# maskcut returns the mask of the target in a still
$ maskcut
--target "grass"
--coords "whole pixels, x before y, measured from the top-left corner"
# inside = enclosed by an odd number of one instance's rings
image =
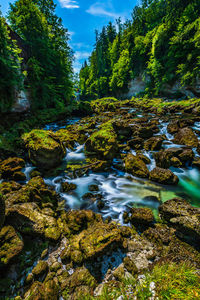
[[[174,263],[169,263],[171,264],[156,265],[151,273],[145,273],[145,279],[141,280],[140,281],[136,278],[131,277],[130,279],[124,280],[116,285],[115,281],[115,285],[111,282],[105,286],[101,295],[102,296],[95,297],[87,295],[87,296],[81,298],[81,300],[91,300],[95,299],[102,300],[113,300],[117,298],[122,295],[124,300],[133,299],[135,295],[139,300],[144,300],[148,299],[153,296],[151,289],[151,286],[154,285],[155,287],[153,291],[155,298],[158,297],[157,299],[162,300],[180,300],[182,299],[187,300],[200,299],[200,277],[197,273],[195,269],[189,265],[183,264],[178,265]]]

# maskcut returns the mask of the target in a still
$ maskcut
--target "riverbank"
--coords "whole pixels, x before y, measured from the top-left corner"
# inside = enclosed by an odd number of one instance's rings
[[[200,100],[195,99],[186,101],[169,102],[158,99],[134,99],[122,101],[112,98],[93,100],[90,105],[94,115],[79,119],[67,120],[68,127],[61,123],[51,124],[46,126],[37,124],[39,128],[22,134],[20,142],[27,155],[22,158],[13,157],[0,162],[1,182],[0,186],[1,200],[0,222],[3,226],[0,233],[0,268],[3,275],[0,280],[1,294],[2,299],[79,299],[117,299],[122,296],[126,299],[137,299],[148,297],[163,299],[176,299],[176,294],[185,299],[199,299],[200,251],[199,247],[200,235],[200,215],[199,200],[191,178],[195,175],[196,183],[200,165]],[[163,272],[168,283],[164,285]],[[172,275],[176,269],[176,280]]]

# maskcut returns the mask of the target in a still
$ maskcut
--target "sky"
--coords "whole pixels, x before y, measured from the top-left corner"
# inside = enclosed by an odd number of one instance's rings
[[[56,12],[57,16],[61,17],[63,21],[64,26],[69,29],[70,37],[70,45],[74,52],[75,57],[74,68],[75,72],[79,72],[80,69],[83,63],[90,55],[94,45],[95,41],[95,29],[100,31],[104,25],[107,25],[109,21],[113,22],[120,17],[124,21],[131,18],[131,14],[134,7],[138,2],[138,0],[99,0],[95,1],[91,0],[53,0],[57,5]],[[5,17],[9,7],[9,3],[15,2],[15,0],[0,0],[1,11]]]

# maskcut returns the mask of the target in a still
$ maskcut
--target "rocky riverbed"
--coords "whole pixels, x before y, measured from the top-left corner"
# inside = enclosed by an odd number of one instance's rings
[[[200,274],[200,198],[199,194],[200,142],[200,104],[198,100],[191,101],[186,105],[181,102],[170,103],[157,99],[149,101],[138,99],[119,101],[113,98],[93,101],[91,105],[94,115],[79,119],[74,119],[69,126],[63,123],[49,124],[42,129],[37,129],[23,135],[22,138],[28,157],[11,157],[0,162],[1,183],[0,188],[0,271],[0,299],[87,299],[91,296],[99,298],[106,286],[119,286],[125,278],[136,278],[140,283],[140,277],[160,264],[172,262],[179,264],[187,262]],[[137,299],[137,288],[132,287],[130,299]],[[156,286],[152,293],[153,300],[157,295]]]

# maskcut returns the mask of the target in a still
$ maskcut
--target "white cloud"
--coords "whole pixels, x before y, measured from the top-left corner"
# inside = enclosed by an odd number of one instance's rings
[[[78,51],[74,53],[76,54],[74,55],[76,60],[87,59],[91,54],[92,53],[84,51],[80,52],[82,51]]]
[[[120,17],[120,15],[111,10],[106,7],[104,3],[97,2],[90,6],[90,7],[86,12],[92,15],[97,16],[105,16],[110,17],[116,19]]]
[[[73,0],[59,0],[59,1],[61,5],[61,7],[71,9],[78,8],[80,7],[78,2]]]

